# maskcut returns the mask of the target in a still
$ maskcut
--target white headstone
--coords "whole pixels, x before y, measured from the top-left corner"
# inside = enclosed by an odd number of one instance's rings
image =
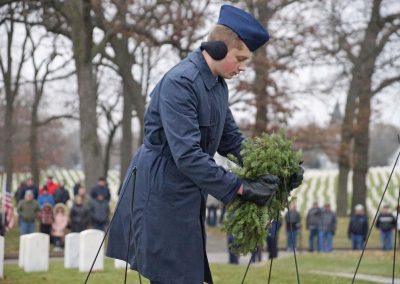
[[[26,238],[30,235],[22,235],[21,237],[20,235],[19,247],[19,251],[18,266],[21,268],[23,268],[24,264],[24,251]]]
[[[121,268],[125,269],[126,265],[126,262],[122,260],[116,259],[115,258],[114,263],[115,268]],[[128,267],[129,269],[129,264]]]
[[[4,245],[4,237],[2,236],[0,236],[0,279],[2,279],[4,275]]]
[[[89,229],[84,231],[80,233],[79,242],[79,272],[85,272],[89,271],[94,260],[97,252],[100,246],[102,240],[104,236],[104,232],[100,230],[93,229]],[[96,261],[93,267],[93,270],[103,270],[104,266],[104,246],[102,246]]]
[[[31,233],[33,234],[28,234],[26,238],[23,243],[23,266],[25,272],[48,271],[49,261],[49,235],[42,233]]]
[[[65,236],[64,262],[64,267],[67,268],[78,268],[79,266],[79,233],[70,233]]]

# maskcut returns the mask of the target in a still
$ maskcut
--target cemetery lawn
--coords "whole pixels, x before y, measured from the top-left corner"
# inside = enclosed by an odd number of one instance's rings
[[[335,272],[343,272],[354,273],[360,252],[349,252],[343,253],[339,252],[330,254],[298,254],[298,261],[300,277],[301,282],[309,284],[324,283],[351,283],[351,279],[329,276],[316,275],[314,271]],[[28,283],[32,284],[39,283],[83,283],[86,277],[86,273],[81,273],[76,269],[63,269],[63,260],[54,260],[50,262],[49,272],[26,273],[15,264],[6,264],[4,268],[5,279],[1,283],[10,283],[17,284]],[[358,273],[391,277],[393,253],[371,252],[367,251],[365,254]],[[245,266],[236,266],[224,264],[212,264],[212,271],[215,284],[223,284],[240,283],[245,270]],[[273,262],[271,283],[296,283],[296,277],[293,257],[283,257]],[[124,269],[115,269],[111,259],[106,258],[105,266],[105,270],[100,272],[94,272],[87,283],[123,283],[124,279]],[[251,266],[245,282],[255,284],[267,283],[268,275],[269,261]],[[128,272],[128,283],[139,283],[137,273],[135,272]],[[400,277],[400,272],[397,268],[397,277]],[[357,281],[357,284],[371,282]],[[142,283],[149,283],[145,279]]]

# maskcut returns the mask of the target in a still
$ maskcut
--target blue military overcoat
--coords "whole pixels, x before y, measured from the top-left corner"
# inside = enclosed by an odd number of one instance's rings
[[[229,203],[236,195],[241,182],[236,176],[216,164],[213,157],[216,152],[224,156],[231,153],[239,157],[243,137],[235,123],[228,105],[228,88],[223,78],[213,76],[200,50],[197,49],[169,71],[165,75],[152,92],[150,102],[144,118],[145,141],[133,158],[123,185],[124,192],[120,192],[119,209],[115,213],[114,221],[110,229],[107,256],[128,261],[133,268],[149,279],[167,284],[189,284],[212,283],[211,275],[205,251],[205,237],[203,220],[205,199],[210,194],[225,203]],[[136,180],[128,177],[136,167]],[[128,242],[130,231],[132,235],[131,244],[128,249]],[[133,192],[134,198],[131,204]]]

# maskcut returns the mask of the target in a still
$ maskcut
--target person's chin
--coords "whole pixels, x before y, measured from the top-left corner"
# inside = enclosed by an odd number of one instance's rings
[[[222,77],[225,79],[232,79],[234,76],[234,74],[226,74]]]

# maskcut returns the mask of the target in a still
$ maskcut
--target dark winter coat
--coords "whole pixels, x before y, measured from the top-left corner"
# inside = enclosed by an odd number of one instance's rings
[[[376,227],[381,230],[384,231],[388,231],[393,230],[396,226],[396,220],[394,216],[392,214],[388,213],[380,213],[378,216],[376,223]]]
[[[301,225],[301,217],[299,212],[298,211],[291,210],[287,212],[285,216],[286,227],[287,231],[296,230],[300,229]]]
[[[216,164],[212,156],[217,152],[223,156],[231,153],[239,157],[243,137],[238,130],[228,106],[228,89],[224,80],[213,76],[199,48],[167,73],[152,92],[149,106],[145,115],[144,124],[145,135],[144,142],[133,159],[124,182],[125,185],[132,170],[136,165],[137,173],[134,196],[133,217],[134,247],[128,261],[133,269],[137,269],[146,277],[154,281],[171,284],[189,284],[212,283],[211,275],[205,251],[204,213],[206,196],[210,194],[224,203],[229,203],[236,195],[241,183],[240,179]],[[125,259],[128,246],[131,200],[133,188],[132,178],[125,191],[121,189],[120,209],[115,215],[115,219],[110,231],[107,255],[114,258]]]
[[[319,208],[315,208],[313,207],[308,211],[306,221],[306,228],[309,230],[318,229],[319,223],[320,223],[321,213],[321,209]]]
[[[33,192],[34,198],[35,199],[37,200],[38,198],[39,191],[38,187],[34,185],[28,186],[29,185],[24,185],[24,186],[20,188],[18,199],[19,200],[23,200],[25,196],[25,193],[29,190]]]
[[[70,222],[71,232],[80,232],[88,228],[90,221],[90,212],[88,208],[81,204],[79,205],[75,203],[72,207],[70,213]]]
[[[336,215],[336,213],[330,210],[322,210],[321,212],[321,216],[319,225],[318,229],[322,232],[328,232],[335,233],[337,224]]]
[[[107,222],[108,220],[110,211],[108,201],[106,200],[98,201],[100,200],[92,200],[91,204],[90,215],[92,220],[96,222]]]
[[[69,192],[63,187],[59,187],[55,192],[53,196],[54,198],[55,203],[61,203],[66,204],[66,203],[70,198]]]
[[[103,195],[104,199],[108,201],[110,201],[110,199],[111,197],[109,188],[105,186],[106,187],[104,187],[97,185],[93,187],[90,192],[90,196],[93,200],[97,199],[98,194],[99,195]]]
[[[368,219],[366,215],[353,215],[350,220],[349,226],[348,229],[348,234],[349,236],[352,234],[365,236],[364,237],[365,240],[366,238],[369,226],[368,225]]]

